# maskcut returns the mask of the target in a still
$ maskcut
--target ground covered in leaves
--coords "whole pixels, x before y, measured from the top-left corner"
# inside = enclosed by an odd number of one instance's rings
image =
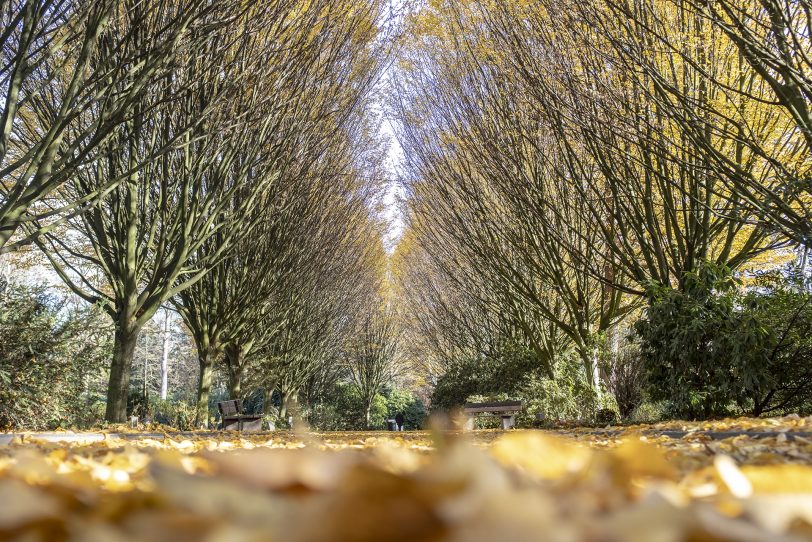
[[[812,418],[790,417],[765,420],[729,420],[704,424],[675,423],[604,430],[402,433],[356,433],[299,434],[286,432],[246,435],[201,433],[144,438],[111,437],[91,444],[39,442],[34,434],[0,448],[0,540],[151,541],[431,541],[717,541],[812,540]],[[741,434],[719,438],[719,432],[766,432],[768,436]],[[663,431],[682,431],[680,439],[662,435]]]

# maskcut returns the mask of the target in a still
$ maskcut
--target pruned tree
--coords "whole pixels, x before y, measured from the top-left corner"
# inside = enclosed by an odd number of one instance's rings
[[[411,16],[413,42],[405,46],[395,108],[400,118],[400,140],[405,150],[410,222],[422,254],[446,281],[445,290],[414,309],[436,322],[441,300],[463,297],[481,306],[491,302],[508,330],[515,328],[536,355],[540,369],[552,377],[553,359],[565,349],[573,348],[582,360],[587,378],[598,387],[598,339],[641,304],[647,284],[654,282],[680,288],[685,276],[705,260],[738,269],[773,249],[786,245],[786,239],[758,226],[762,221],[747,195],[735,191],[693,141],[686,125],[674,119],[677,114],[699,116],[724,97],[724,90],[701,83],[708,69],[733,88],[745,88],[749,81],[736,79],[742,62],[720,61],[731,48],[714,40],[694,18],[668,19],[674,13],[673,2],[595,2],[472,3],[438,2],[419,6]],[[715,146],[732,164],[754,178],[764,175],[764,158],[729,141]],[[689,43],[703,56],[689,64],[653,46],[659,38],[645,35],[656,25],[654,34],[670,36],[674,46]],[[687,96],[678,113],[653,91],[659,83],[647,72],[659,68],[665,89]],[[774,113],[757,116],[751,127],[763,141],[777,125]],[[659,20],[638,19],[635,27],[616,12],[660,14]],[[444,309],[445,322],[465,321]],[[467,334],[473,344],[481,334],[481,329]],[[430,291],[438,285],[422,283]]]
[[[299,239],[299,243],[307,243],[311,248],[300,253],[300,258],[289,280],[279,284],[279,289],[274,298],[276,311],[285,311],[284,317],[269,314],[277,325],[274,332],[265,337],[255,351],[256,361],[255,386],[278,390],[283,396],[282,418],[291,409],[297,409],[300,394],[315,374],[324,373],[324,367],[342,365],[342,351],[357,329],[357,323],[367,316],[369,294],[378,290],[382,280],[385,255],[380,227],[369,215],[369,210],[364,199],[347,200],[338,194],[313,218],[324,223],[322,228],[307,228],[305,237]],[[330,371],[336,378],[341,374]]]
[[[151,86],[142,103],[137,104],[134,115],[94,152],[92,165],[76,172],[67,184],[72,198],[82,198],[109,184],[109,179],[123,175],[127,179],[84,213],[70,220],[64,233],[49,233],[37,241],[62,279],[78,295],[90,303],[100,304],[116,323],[115,349],[111,366],[106,417],[110,421],[124,421],[133,351],[141,328],[168,299],[198,280],[229,251],[233,242],[251,231],[253,224],[251,211],[278,176],[275,166],[277,147],[266,145],[266,137],[279,129],[282,118],[279,112],[288,106],[269,92],[275,82],[273,65],[267,59],[276,52],[266,44],[264,31],[273,31],[274,9],[264,12],[268,20],[227,1],[217,3],[197,32],[205,34],[205,48],[178,51],[171,75]],[[197,257],[203,244],[216,235],[220,245],[204,259]],[[186,0],[163,4],[168,17],[189,8]],[[152,23],[159,28],[168,21],[159,19]]]
[[[292,306],[304,295],[318,295],[305,287],[301,292],[285,290],[293,275],[308,281],[330,255],[322,244],[311,243],[322,238],[318,232],[330,227],[341,236],[340,223],[328,223],[333,216],[325,209],[335,198],[351,196],[355,180],[348,169],[354,156],[349,139],[360,127],[361,113],[386,57],[387,41],[379,35],[383,14],[381,2],[340,3],[324,1],[307,3],[305,10],[291,10],[284,38],[291,63],[278,66],[281,79],[275,83],[279,99],[288,101],[288,107],[280,113],[281,126],[266,139],[278,142],[275,166],[279,177],[252,213],[256,226],[251,236],[238,241],[231,252],[207,276],[179,294],[176,304],[197,342],[201,370],[198,400],[198,422],[206,424],[213,363],[222,358],[232,397],[243,395],[243,377],[287,319]],[[219,239],[213,238],[201,247],[196,259],[219,249]],[[319,28],[318,32],[303,32],[307,28]]]
[[[408,58],[411,69],[404,72],[398,108],[403,129],[399,137],[407,155],[412,223],[438,269],[459,285],[455,287],[494,305],[505,321],[506,334],[494,343],[498,344],[507,336],[517,336],[534,351],[539,368],[552,377],[554,358],[561,353],[563,335],[581,356],[589,380],[597,375],[594,336],[615,324],[632,306],[623,296],[624,289],[606,284],[605,275],[615,275],[614,265],[604,259],[600,247],[604,232],[597,217],[584,214],[567,178],[557,173],[565,158],[549,150],[555,135],[540,120],[521,78],[506,61],[491,51],[495,38],[487,33],[486,19],[472,7],[455,7],[449,3],[431,12],[442,20],[440,35],[428,32]],[[475,287],[484,281],[487,289]],[[613,281],[622,286],[623,277]]]
[[[360,323],[359,328],[353,333],[353,337],[344,348],[344,358],[352,381],[357,388],[363,401],[366,428],[370,428],[371,409],[375,398],[382,390],[385,384],[392,381],[395,371],[394,365],[398,341],[397,332],[394,325],[393,315],[387,311],[386,307],[377,307],[371,306],[367,315]]]
[[[126,179],[131,171],[120,171],[86,193],[67,193],[61,188],[76,174],[91,166],[99,149],[119,132],[123,123],[131,121],[140,106],[143,110],[145,94],[171,71],[173,60],[180,50],[202,46],[191,34],[199,34],[198,25],[215,4],[199,0],[187,0],[180,10],[172,3],[119,0],[11,0],[0,5],[0,252],[7,252],[29,242],[37,235],[85,209]]]
[[[750,221],[780,233],[805,246],[810,246],[810,228],[810,101],[812,97],[809,26],[811,4],[807,1],[762,0],[755,2],[736,2],[727,0],[643,3],[604,1],[602,9],[584,9],[584,16],[596,22],[601,18],[600,31],[605,33],[617,59],[634,69],[628,73],[644,83],[639,89],[681,131],[686,146],[707,163],[707,167],[724,187],[718,194],[737,205],[747,205]],[[691,86],[678,79],[689,75]]]
[[[556,154],[561,158],[553,173],[567,180],[569,188],[578,192],[582,214],[589,214],[600,229],[604,261],[615,267],[616,273],[601,278],[641,295],[647,282],[652,281],[679,287],[685,274],[705,259],[736,268],[784,242],[751,225],[756,220],[741,194],[728,191],[724,183],[697,151],[680,125],[671,121],[661,102],[649,99],[652,81],[619,51],[649,52],[651,60],[671,75],[671,86],[692,96],[690,107],[697,115],[720,97],[699,83],[702,66],[679,65],[668,55],[660,54],[651,42],[602,10],[600,1],[576,4],[544,4],[513,10],[503,8],[488,12],[488,25],[512,69],[526,83],[523,87],[532,99],[532,111],[551,132]],[[709,54],[704,64],[733,79],[737,67],[712,60],[726,56],[723,48],[690,21],[678,18],[660,30],[699,45]],[[742,169],[757,172],[760,168],[758,161],[729,145],[721,150]],[[514,22],[526,16],[525,35],[519,35]],[[617,34],[626,31],[621,44]],[[567,29],[561,34],[553,28]]]

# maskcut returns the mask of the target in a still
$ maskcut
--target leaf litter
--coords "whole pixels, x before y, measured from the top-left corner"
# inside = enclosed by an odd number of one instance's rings
[[[89,444],[38,441],[35,435],[0,449],[0,539],[26,541],[48,540],[117,541],[310,541],[314,542],[431,541],[628,541],[632,542],[812,540],[812,440],[786,437],[783,432],[805,432],[812,424],[812,418],[784,418],[633,426],[612,433],[587,430],[553,431],[372,433],[168,434],[161,438],[126,439],[113,437]],[[706,431],[735,431],[780,433],[766,438],[744,433],[714,441]],[[687,433],[684,438],[672,438],[651,432],[676,428]]]

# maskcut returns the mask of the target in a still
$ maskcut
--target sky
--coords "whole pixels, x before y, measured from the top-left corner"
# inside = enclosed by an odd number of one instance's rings
[[[384,113],[384,117],[380,129],[380,137],[389,142],[388,155],[385,163],[385,167],[389,180],[383,202],[384,206],[384,217],[389,224],[387,237],[384,241],[388,251],[393,252],[405,228],[401,206],[404,196],[404,192],[399,180],[404,161],[404,152],[397,139],[396,132],[397,120],[390,116],[384,104],[379,104]],[[393,72],[396,63],[390,62],[381,75],[380,83],[387,94],[395,93]],[[390,0],[391,11],[394,16],[395,24],[400,25],[404,13],[407,8],[407,0]]]
[[[387,138],[390,142],[385,166],[389,180],[383,201],[384,207],[384,215],[389,225],[386,243],[388,251],[393,251],[404,230],[404,223],[400,206],[403,198],[403,190],[398,179],[404,157],[403,151],[394,133],[393,119],[386,118],[382,124],[381,129],[381,136]]]

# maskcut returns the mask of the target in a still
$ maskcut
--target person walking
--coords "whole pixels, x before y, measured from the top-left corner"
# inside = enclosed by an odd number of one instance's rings
[[[397,430],[399,431],[403,431],[404,429],[403,425],[405,420],[404,416],[402,412],[398,412],[396,416],[395,415],[395,419],[397,426]]]

